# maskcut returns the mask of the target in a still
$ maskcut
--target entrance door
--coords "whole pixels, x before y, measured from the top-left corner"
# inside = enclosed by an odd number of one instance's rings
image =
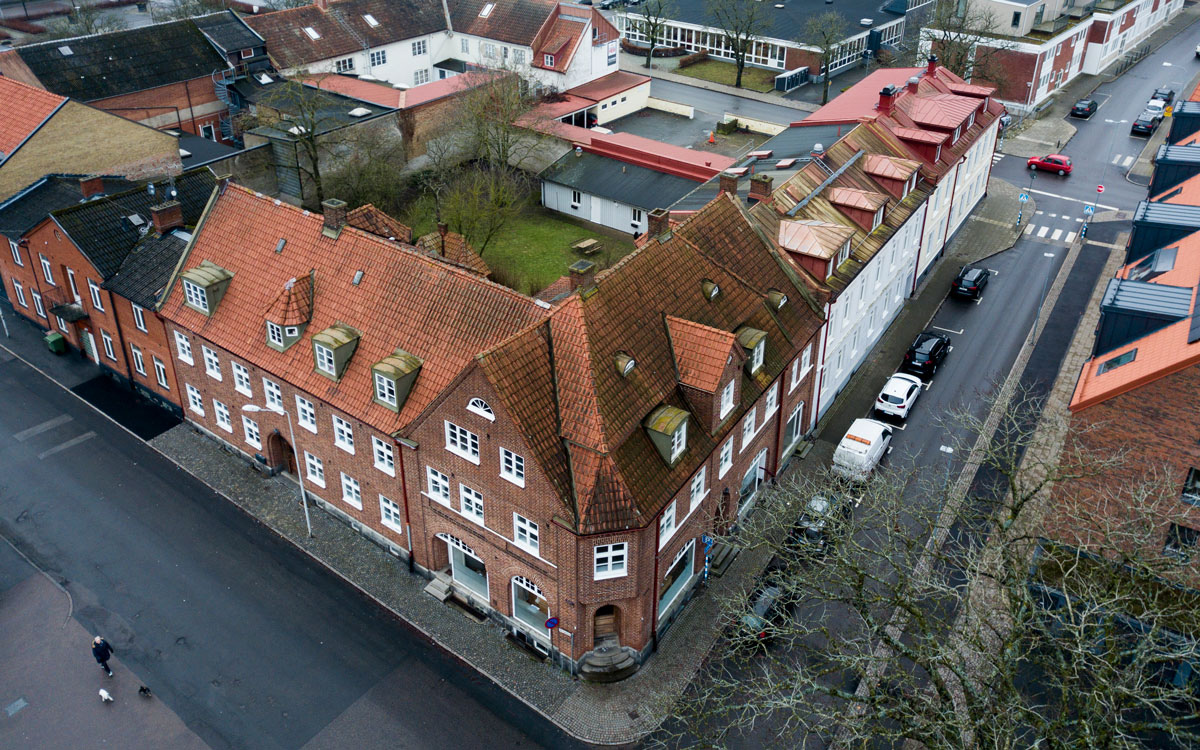
[[[743,516],[753,504],[757,496],[757,492],[765,481],[765,472],[767,449],[763,448],[759,453],[744,476],[740,491],[739,507],[738,512],[739,518]]]
[[[594,617],[593,635],[594,641],[593,649],[606,644],[614,644],[619,642],[619,610],[612,604],[599,607],[596,611]]]
[[[294,452],[289,442],[279,433],[273,433],[269,439],[269,446],[268,455],[274,466],[280,466],[282,470],[294,476],[298,475]]]
[[[99,364],[99,359],[97,355],[95,340],[94,335],[89,331],[84,331],[83,342],[85,353],[89,359],[98,364]]]
[[[454,580],[485,600],[489,600],[487,572],[484,562],[472,554],[468,554],[458,547],[451,546],[450,553],[451,573]]]

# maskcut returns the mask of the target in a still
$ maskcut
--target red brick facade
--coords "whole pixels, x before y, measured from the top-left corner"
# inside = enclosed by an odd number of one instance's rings
[[[228,112],[227,106],[217,98],[212,77],[204,76],[146,90],[89,102],[92,106],[160,130],[175,129],[201,137],[203,126],[210,126],[217,140],[225,142],[221,137],[219,126],[220,117]]]

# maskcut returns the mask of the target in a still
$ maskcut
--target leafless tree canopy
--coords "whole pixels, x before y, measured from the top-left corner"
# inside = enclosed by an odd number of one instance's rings
[[[743,549],[764,548],[775,554],[764,583],[781,589],[787,611],[764,626],[771,644],[764,648],[758,635],[764,628],[745,626],[754,598],[747,591],[724,602],[729,636],[683,698],[668,707],[662,743],[723,746],[769,735],[779,746],[804,747],[815,738],[839,747],[996,748],[1123,748],[1149,740],[1185,748],[1200,741],[1200,715],[1190,665],[1200,665],[1200,595],[1163,582],[1189,561],[1136,553],[1164,487],[1152,481],[1108,489],[1129,513],[1104,528],[1105,538],[1084,550],[1056,545],[1041,538],[1044,512],[1070,523],[1103,523],[1086,505],[1049,497],[1054,485],[1117,467],[1123,457],[1068,450],[1049,460],[1046,423],[1037,426],[1038,403],[1022,398],[1002,412],[995,437],[970,450],[986,424],[964,413],[952,420],[972,434],[960,449],[979,464],[978,496],[917,466],[889,466],[858,487],[827,474],[792,478],[770,493],[744,526],[724,541]],[[829,521],[831,544],[819,552],[796,523],[815,496],[850,498],[858,507],[845,524]]]
[[[128,26],[121,18],[111,12],[107,13],[91,5],[80,4],[76,6],[70,17],[56,20],[46,25],[47,30],[41,39],[55,39],[106,33],[123,30]]]
[[[652,68],[653,52],[669,21],[675,12],[675,8],[671,0],[646,0],[641,6],[629,14],[628,19],[640,33],[648,39],[648,46],[644,68]]]
[[[1005,53],[1015,47],[1015,41],[995,35],[996,31],[1008,28],[1001,24],[995,13],[973,0],[937,0],[932,16],[922,33],[932,43],[931,49],[939,58],[940,64],[969,81],[976,80],[1002,87],[1011,77],[1003,65]],[[986,46],[976,46],[981,40]]]
[[[770,27],[771,19],[767,10],[773,7],[770,3],[741,0],[707,0],[706,11],[714,26],[723,32],[726,44],[731,50],[737,70],[735,86],[740,87],[747,56],[753,45]]]
[[[828,72],[830,63],[836,56],[842,41],[846,38],[848,25],[844,16],[834,11],[828,11],[812,17],[806,22],[803,36],[800,42],[808,46],[815,47],[820,53],[820,69],[824,76],[821,104],[827,103],[830,83]]]

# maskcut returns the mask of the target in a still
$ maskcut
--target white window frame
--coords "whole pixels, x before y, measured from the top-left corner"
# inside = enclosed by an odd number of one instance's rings
[[[722,479],[732,466],[733,460],[733,452],[734,438],[730,437],[722,446],[720,454],[718,473],[718,479]]]
[[[156,381],[161,388],[168,390],[170,390],[167,378],[165,363],[157,357],[152,355],[152,362],[155,373]]]
[[[62,332],[67,333],[68,329],[66,321],[60,316],[56,315],[55,317],[58,327]]]
[[[103,306],[102,299],[100,295],[100,288],[93,280],[89,279],[87,281],[89,289],[92,305],[94,309],[101,312],[105,311]]]
[[[232,428],[231,413],[228,407],[222,402],[214,398],[213,400],[214,414],[214,419],[217,426],[223,429],[228,433],[232,433]]]
[[[279,346],[284,346],[284,337],[283,330],[281,326],[271,321],[266,321],[266,328],[268,341]]]
[[[345,58],[337,59],[335,62],[336,73],[343,73],[354,72],[356,68],[355,60],[353,56]]]
[[[135,303],[131,303],[131,307],[136,328],[144,332],[147,332],[144,315],[144,308]]]
[[[372,50],[369,55],[370,64],[372,67],[384,65],[387,63],[386,50]]]
[[[553,68],[555,65],[555,56],[551,54],[544,54],[543,63],[545,67]]]
[[[248,368],[236,362],[231,362],[231,368],[233,375],[235,392],[236,391],[252,399],[253,395],[251,381]]]
[[[731,379],[724,387],[721,392],[720,413],[720,419],[724,419],[734,407],[734,402],[735,380]]]
[[[314,357],[316,369],[329,375],[336,376],[336,360],[332,349],[322,344],[314,342]]]
[[[593,574],[594,580],[603,580],[628,576],[629,542],[620,542],[600,545],[596,545],[593,549]],[[603,564],[605,570],[600,570]]]
[[[763,421],[767,421],[778,409],[779,384],[777,380],[767,392],[766,396]]]
[[[332,421],[334,433],[334,445],[352,455],[356,454],[355,453],[353,426],[348,420],[343,419],[337,415],[332,415]]]
[[[480,398],[476,397],[471,399],[468,403],[466,409],[491,421],[495,421],[495,413],[487,402]]]
[[[572,189],[571,204],[571,208],[577,208],[581,205],[582,199],[582,192],[576,189]]]
[[[43,254],[39,254],[40,263],[45,281],[52,286],[56,286],[56,285],[53,279],[52,269],[52,265],[49,259]]]
[[[539,557],[540,541],[539,525],[514,511],[513,516],[513,540],[516,545],[534,555]]]
[[[14,291],[18,301],[22,307],[29,308],[25,298],[23,286],[14,278],[12,281]]]
[[[132,355],[132,359],[135,371],[144,377],[147,373],[144,364],[144,358],[141,349],[136,345],[131,343],[130,346]]]
[[[483,495],[479,491],[464,484],[460,483],[459,487],[460,513],[473,522],[483,526],[484,525],[484,518]]]
[[[317,426],[315,406],[313,402],[297,394],[295,397],[298,424],[303,428],[315,434],[318,430]]]
[[[185,384],[185,389],[188,395],[189,409],[203,417],[205,413],[203,402],[203,398],[199,390],[190,384]]]
[[[499,447],[500,459],[500,477],[520,487],[525,488],[525,462],[523,456],[520,455],[503,447]]]
[[[397,406],[397,393],[395,380],[379,372],[373,372],[373,376],[376,399],[392,406]]]
[[[106,330],[101,330],[101,334],[102,342],[106,357],[111,360],[115,361],[115,353],[112,336]]]
[[[363,507],[362,502],[361,483],[356,479],[348,475],[344,472],[341,472],[341,477],[342,501],[358,510],[362,510]]]
[[[671,460],[674,461],[686,451],[687,445],[687,421],[686,418],[672,434]]]
[[[430,82],[431,79],[429,70],[422,68],[414,72],[414,85],[422,85]]]
[[[742,423],[742,445],[739,452],[744,451],[751,443],[757,434],[757,429],[756,408],[752,408],[747,414]]]
[[[708,496],[709,492],[707,485],[707,465],[701,467],[697,473],[693,478],[690,488],[689,509],[689,514]]]
[[[246,443],[257,449],[262,449],[261,431],[258,425],[255,421],[242,414],[242,421],[244,433],[244,438]]]
[[[659,549],[661,550],[673,536],[678,527],[676,521],[677,501],[672,500],[670,504],[665,508],[659,522]]]
[[[460,50],[462,53],[469,54],[470,52],[470,39],[464,36],[460,40]]]
[[[176,348],[177,358],[182,361],[194,366],[194,359],[190,339],[177,329],[174,333]]]
[[[444,423],[445,445],[446,450],[476,465],[480,464],[479,438],[477,434],[445,419]],[[460,447],[460,437],[463,443]]]
[[[204,345],[201,345],[206,374],[215,380],[222,381],[223,377],[220,367],[220,361],[219,356],[215,351]]]
[[[190,305],[206,313],[209,312],[207,295],[204,288],[197,284],[187,279],[182,279],[182,285],[185,296],[185,302]]]
[[[374,465],[377,469],[390,476],[395,476],[395,457],[393,447],[385,441],[372,434],[372,444]]]
[[[262,380],[264,395],[264,403],[267,407],[276,406],[281,410],[283,409],[283,399],[281,386],[274,382],[263,376]]]
[[[325,473],[324,472],[323,460],[307,451],[304,450],[306,479],[313,484],[322,488],[326,487]]]
[[[31,294],[35,309],[38,315],[44,319],[47,318],[41,295],[36,291],[32,291]]]
[[[428,53],[428,49],[427,40],[422,39],[411,42],[411,50],[412,56],[420,56]]]
[[[9,239],[9,244],[15,264],[19,267],[24,267],[20,254],[19,246],[17,242]]]
[[[399,533],[404,533],[403,522],[403,510],[399,504],[379,493],[380,507],[380,517],[382,525]],[[395,517],[395,520],[389,520],[389,516]]]
[[[756,373],[762,367],[765,354],[765,336],[755,346],[751,354],[751,373]]]
[[[449,476],[429,466],[426,466],[426,474],[427,484],[424,494],[434,500],[444,505],[449,506],[451,498],[451,486]]]

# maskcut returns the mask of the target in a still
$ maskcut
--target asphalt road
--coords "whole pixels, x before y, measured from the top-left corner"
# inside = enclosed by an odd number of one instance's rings
[[[24,364],[4,356],[0,366],[0,533],[72,593],[75,619],[90,632],[103,633],[117,648],[118,658],[203,741],[213,748],[394,747],[497,747],[572,746],[568,738],[491,683],[427,641],[133,437]],[[35,573],[8,554],[0,557],[0,593]],[[6,696],[15,687],[0,685]]]
[[[679,83],[656,78],[651,82],[651,96],[669,101],[693,105],[696,119],[703,121],[721,121],[725,112],[783,125],[798,121],[807,116],[808,112],[801,110]]]

